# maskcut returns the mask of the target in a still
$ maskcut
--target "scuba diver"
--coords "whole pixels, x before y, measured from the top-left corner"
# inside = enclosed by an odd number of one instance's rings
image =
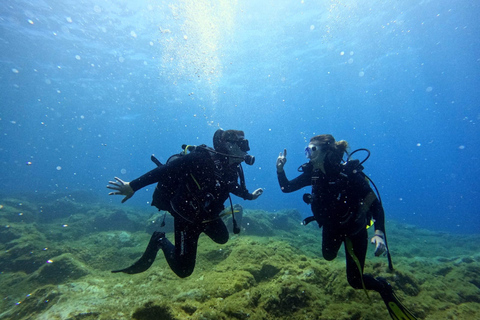
[[[346,270],[348,283],[355,289],[364,289],[368,296],[367,290],[374,290],[380,293],[393,319],[416,319],[398,300],[386,279],[363,273],[368,243],[368,227],[373,219],[375,232],[370,242],[375,245],[375,256],[388,255],[389,269],[393,270],[385,233],[385,224],[384,211],[380,198],[376,196],[371,187],[369,181],[373,183],[362,171],[362,164],[369,158],[369,151],[365,149],[360,149],[348,154],[347,150],[348,146],[347,141],[343,140],[337,142],[332,135],[326,134],[312,137],[305,151],[308,162],[299,167],[300,175],[291,181],[287,179],[284,169],[286,161],[287,150],[280,154],[276,162],[277,176],[282,192],[289,193],[311,185],[313,193],[304,195],[304,201],[311,206],[313,216],[305,219],[302,224],[307,224],[315,220],[323,228],[322,245],[322,252],[325,259],[329,261],[335,259],[342,243],[344,243],[346,259]],[[353,154],[358,151],[368,151],[368,156],[362,162],[350,159]],[[343,161],[343,154],[347,154],[347,161]]]
[[[191,276],[195,266],[198,240],[202,232],[209,236],[215,243],[224,244],[229,240],[229,234],[221,214],[224,209],[224,202],[230,198],[231,212],[234,214],[230,193],[247,200],[255,200],[263,193],[263,189],[259,188],[252,193],[247,190],[241,164],[244,160],[248,165],[253,165],[254,157],[246,153],[250,150],[248,141],[244,137],[244,131],[218,129],[215,133],[213,139],[213,149],[205,145],[195,146],[184,146],[184,152],[170,157],[166,164],[162,164],[152,155],[152,159],[158,167],[130,182],[123,181],[117,177],[106,187],[115,191],[108,195],[124,195],[122,203],[132,197],[137,190],[154,183],[158,183],[153,195],[152,206],[156,206],[160,210],[168,211],[174,219],[175,246],[166,238],[164,232],[154,232],[142,257],[130,267],[112,272],[122,272],[130,274],[140,273],[148,269],[153,263],[159,249],[162,249],[170,268],[181,278]],[[234,232],[239,234],[240,230],[233,215]]]

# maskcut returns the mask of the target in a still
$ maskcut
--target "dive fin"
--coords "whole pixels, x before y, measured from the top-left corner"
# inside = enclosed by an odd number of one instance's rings
[[[385,279],[381,278],[376,278],[385,284],[385,289],[380,292],[382,298],[387,308],[392,319],[397,320],[418,320],[405,306],[403,306],[400,302],[394,292],[390,284]]]
[[[145,271],[152,265],[155,260],[158,251],[161,247],[161,242],[165,237],[165,233],[155,231],[152,236],[144,253],[141,258],[132,265],[124,269],[111,271],[115,273],[121,272],[129,274],[133,274],[140,273]]]

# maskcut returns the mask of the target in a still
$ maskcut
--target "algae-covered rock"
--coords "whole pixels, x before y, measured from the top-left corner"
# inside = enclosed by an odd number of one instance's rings
[[[173,315],[169,307],[165,304],[158,305],[153,302],[148,302],[143,306],[137,309],[132,315],[132,319],[139,320],[180,320]]]
[[[271,225],[263,212],[259,211],[252,212],[246,211],[243,216],[241,228],[241,233],[247,235],[270,236],[274,234],[274,230],[272,225]]]
[[[144,230],[144,226],[142,222],[137,217],[122,210],[118,209],[113,211],[103,211],[92,215],[92,220],[90,224],[92,229],[98,231],[116,230],[135,231]]]
[[[290,231],[296,228],[301,220],[301,213],[297,210],[283,210],[276,212],[274,215],[270,215],[271,222],[275,229]]]
[[[145,272],[131,275],[120,273],[111,274],[110,270],[129,266],[143,254],[152,230],[171,230],[173,221],[170,215],[166,215],[166,227],[162,227],[163,213],[151,214],[152,208],[147,208],[144,212],[124,206],[120,208],[85,202],[77,203],[79,198],[57,201],[57,196],[47,200],[23,202],[12,199],[0,211],[0,223],[8,223],[9,227],[0,232],[0,292],[3,298],[0,302],[0,309],[8,311],[0,315],[0,319],[78,320],[177,319],[193,320],[232,319],[265,320],[319,319],[346,320],[356,319],[369,320],[388,319],[389,315],[379,294],[370,290],[368,299],[364,291],[351,288],[347,282],[345,270],[345,253],[341,249],[335,261],[324,261],[321,252],[321,231],[315,223],[301,227],[299,213],[295,209],[272,212],[244,209],[241,234],[231,235],[228,243],[221,245],[216,243],[203,233],[200,237],[195,271],[190,277],[181,279],[172,272],[160,250],[154,264]],[[472,235],[466,242],[463,236],[441,234],[387,221],[390,248],[393,255],[395,272],[388,272],[386,258],[374,256],[370,246],[364,272],[388,279],[400,300],[420,319],[454,319],[471,320],[480,318],[480,280],[480,255],[476,246],[480,239]],[[25,212],[33,214],[39,207],[51,209],[65,203],[65,212],[57,212],[48,219],[32,222],[15,218],[9,223],[1,211],[13,213],[20,207]],[[231,230],[231,216],[226,219],[227,227]],[[413,229],[415,234],[415,242],[411,238]],[[173,241],[173,233],[166,236]]]
[[[90,273],[90,272],[86,266],[75,258],[75,256],[69,253],[66,253],[59,256],[53,257],[47,261],[35,272],[30,276],[29,281],[35,282],[41,284],[59,284],[68,281],[72,281],[82,277]]]
[[[4,226],[13,223],[33,223],[38,221],[38,216],[40,212],[38,206],[25,199],[5,198],[0,203],[0,223]]]
[[[21,237],[21,233],[20,233],[18,228],[12,228],[12,226],[4,223],[2,228],[1,226],[0,229],[0,245],[5,246],[3,245],[11,241],[20,237]]]
[[[23,301],[19,301],[16,306],[5,312],[0,315],[0,319],[26,319],[31,320],[38,319],[38,315],[43,312],[55,305],[58,300],[60,295],[57,289],[53,285],[48,285],[35,290],[31,293],[27,295]]]
[[[41,223],[47,223],[55,221],[53,220],[63,219],[67,218],[73,214],[85,210],[85,206],[81,203],[75,202],[66,197],[56,199],[56,201],[44,204],[40,206],[39,210],[38,221]]]
[[[36,270],[47,260],[47,247],[50,242],[46,239],[45,235],[34,226],[31,225],[15,224],[11,226],[12,231],[19,236],[8,242],[3,244],[4,250],[0,252],[0,271],[4,272],[11,271],[20,271],[30,273]]]
[[[480,303],[464,303],[466,304],[454,305],[451,306],[447,309],[439,309],[433,310],[425,316],[424,320],[443,320],[460,319],[464,320],[465,319],[469,319],[473,320],[478,318],[480,307]]]
[[[409,295],[414,296],[418,295],[421,289],[419,284],[414,275],[408,272],[404,272],[398,269],[392,277],[387,277],[394,286]]]
[[[312,298],[302,282],[298,281],[286,281],[281,283],[281,285],[276,285],[272,287],[272,291],[262,299],[261,303],[263,307],[268,313],[277,317],[281,317],[287,314],[295,313],[303,308],[307,307]]]

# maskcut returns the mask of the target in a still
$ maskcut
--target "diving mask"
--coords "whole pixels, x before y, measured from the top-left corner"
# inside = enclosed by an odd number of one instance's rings
[[[309,144],[305,149],[305,156],[310,159],[314,158],[319,152],[320,151],[320,147],[313,144]]]
[[[244,160],[247,165],[253,165],[255,161],[255,157],[251,155],[246,154],[250,149],[248,140],[241,137],[237,140],[227,140],[227,142],[232,143],[230,144],[235,145],[239,148],[232,152],[234,153],[229,152],[229,156],[235,158],[240,158]]]
[[[238,140],[226,140],[229,142],[233,144],[237,144],[239,147],[241,151],[246,152],[250,150],[249,145],[249,143],[247,139],[244,139],[242,138]]]

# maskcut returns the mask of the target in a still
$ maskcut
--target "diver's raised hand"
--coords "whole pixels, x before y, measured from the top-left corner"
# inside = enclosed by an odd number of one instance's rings
[[[375,256],[385,255],[387,251],[387,249],[385,241],[385,236],[383,232],[379,230],[376,230],[374,235],[371,240],[371,243],[375,245]]]
[[[109,189],[116,190],[115,192],[110,192],[109,195],[122,195],[126,196],[120,201],[123,203],[129,199],[133,196],[135,192],[134,191],[130,185],[129,182],[126,182],[117,177],[115,177],[115,181],[109,181],[109,185],[107,185],[108,190]]]
[[[284,169],[283,168],[287,160],[286,158],[287,154],[287,150],[285,148],[283,152],[284,153],[280,152],[278,157],[276,163],[277,172],[283,172]]]
[[[256,190],[252,192],[252,200],[254,200],[258,198],[262,193],[263,195],[263,189],[261,188],[260,188],[256,189]]]

